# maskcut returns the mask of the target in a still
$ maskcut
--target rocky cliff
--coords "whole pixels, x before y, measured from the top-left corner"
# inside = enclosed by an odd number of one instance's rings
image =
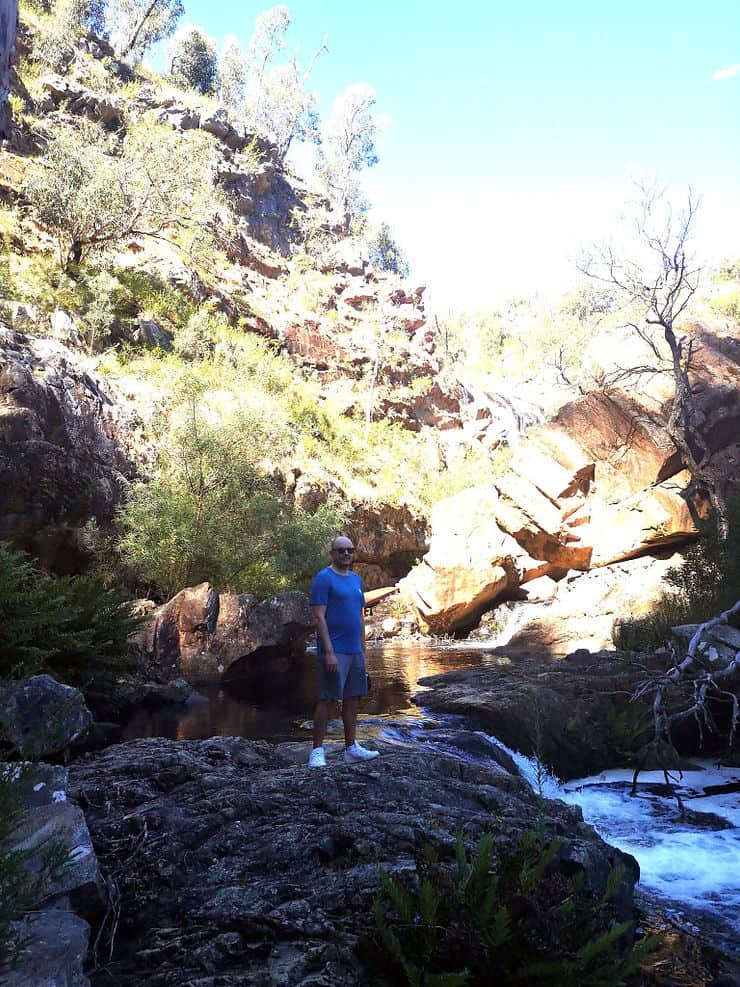
[[[530,428],[511,459],[508,471],[491,486],[470,490],[436,506],[432,519],[432,538],[428,554],[400,585],[424,627],[438,633],[468,627],[497,600],[516,598],[548,601],[547,613],[514,636],[513,643],[543,644],[561,653],[574,646],[609,647],[613,623],[620,616],[642,612],[655,599],[665,567],[665,552],[696,535],[696,520],[708,507],[689,495],[689,477],[665,431],[672,391],[670,375],[637,370],[624,373],[626,354],[632,367],[650,365],[635,333],[624,329],[595,345],[606,379],[622,367],[613,384],[565,405],[550,422]],[[694,351],[692,386],[698,406],[699,430],[713,454],[711,467],[728,493],[740,488],[740,350],[735,336],[695,324],[688,326]],[[654,565],[628,565],[628,560],[660,554]],[[620,595],[613,592],[615,581],[624,584]]]

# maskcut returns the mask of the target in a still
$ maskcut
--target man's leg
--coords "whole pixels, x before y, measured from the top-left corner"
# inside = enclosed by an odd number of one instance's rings
[[[355,742],[356,734],[356,727],[360,702],[360,697],[355,696],[344,698],[342,704],[342,717],[344,729],[345,747],[349,747]]]
[[[323,742],[330,716],[332,701],[327,699],[318,701],[315,709],[313,721],[313,748],[323,747]]]

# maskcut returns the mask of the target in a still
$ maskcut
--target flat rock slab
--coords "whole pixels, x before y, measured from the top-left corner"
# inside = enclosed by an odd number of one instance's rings
[[[512,749],[531,756],[536,755],[562,779],[582,777],[612,766],[625,756],[629,731],[638,731],[640,710],[629,703],[629,697],[646,671],[614,653],[577,651],[562,660],[548,663],[518,656],[507,662],[508,648],[494,649],[502,663],[454,671],[421,679],[419,684],[427,688],[413,697],[415,703],[434,713],[451,713],[465,716],[471,724],[492,735]]]
[[[85,756],[70,767],[71,793],[84,808],[102,869],[119,896],[120,918],[111,964],[92,978],[92,984],[146,985],[220,985],[363,985],[376,983],[359,959],[358,943],[372,931],[371,904],[379,886],[379,864],[393,872],[413,868],[418,854],[429,844],[445,859],[451,859],[458,830],[472,843],[485,831],[493,831],[501,851],[518,843],[522,831],[534,826],[541,812],[547,830],[562,839],[559,856],[565,869],[582,871],[587,887],[602,891],[613,865],[627,865],[620,908],[629,915],[637,866],[633,859],[606,845],[581,819],[580,810],[557,802],[539,802],[523,779],[501,765],[477,763],[400,746],[380,745],[381,757],[371,762],[346,766],[337,751],[331,751],[326,770],[309,770],[305,764],[307,745],[274,746],[231,737],[194,742],[139,740]]]

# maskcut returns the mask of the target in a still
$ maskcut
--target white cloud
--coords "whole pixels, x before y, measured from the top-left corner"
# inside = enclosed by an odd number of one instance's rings
[[[740,72],[740,64],[736,63],[725,68],[717,69],[713,74],[713,80],[722,81],[736,77]]]

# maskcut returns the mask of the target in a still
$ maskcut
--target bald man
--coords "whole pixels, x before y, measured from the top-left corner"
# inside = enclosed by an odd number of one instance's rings
[[[308,763],[310,768],[321,768],[327,766],[323,742],[333,703],[341,701],[345,743],[344,760],[349,763],[369,760],[379,756],[378,752],[364,748],[356,740],[356,726],[360,700],[368,691],[365,656],[364,609],[365,602],[362,579],[351,571],[355,550],[351,540],[342,534],[334,538],[330,546],[330,564],[316,575],[311,586],[310,602],[317,633],[317,677],[318,699],[314,715],[313,746]]]

